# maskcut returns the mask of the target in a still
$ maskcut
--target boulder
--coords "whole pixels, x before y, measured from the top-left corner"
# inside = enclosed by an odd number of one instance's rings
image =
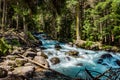
[[[25,51],[36,52],[38,51],[34,48],[29,48]]]
[[[54,57],[50,59],[51,63],[54,65],[60,63],[60,59],[58,57]]]
[[[15,61],[10,60],[6,60],[4,65],[8,66],[12,66],[10,67],[15,68],[16,66],[16,65]]]
[[[26,79],[20,76],[11,74],[12,75],[8,75],[7,77],[0,79],[1,80],[26,80]]]
[[[21,51],[17,49],[13,50],[11,54],[21,54]]]
[[[100,58],[104,59],[107,58],[112,58],[112,55],[110,54],[103,54],[103,56],[102,54]]]
[[[18,66],[23,66],[27,61],[27,60],[20,58],[16,58],[15,62],[16,64],[16,66],[20,67]]]
[[[48,57],[43,51],[39,51],[38,53],[37,51],[37,56],[41,56],[45,58],[46,59],[48,59]]]
[[[77,63],[76,66],[83,66],[83,63]]]
[[[25,63],[24,66],[34,66],[34,64],[30,63]]]
[[[63,48],[59,45],[61,44],[55,44],[55,49],[59,50],[59,49]]]
[[[5,57],[7,58],[6,59],[10,60],[14,60],[17,59],[15,58],[19,56],[14,55],[9,55]]]
[[[67,59],[69,61],[72,59],[68,56],[64,58]]]
[[[41,51],[41,48],[37,47],[35,48],[37,52],[38,50],[38,52]]]
[[[35,67],[33,66],[24,66],[22,67],[18,67],[14,69],[13,74],[15,75],[22,76],[28,78],[32,77],[35,70]]]
[[[49,63],[48,62],[44,57],[40,56],[35,56],[35,58],[33,60],[43,65],[47,68],[49,67]]]
[[[3,78],[7,76],[8,74],[7,70],[5,70],[5,69],[0,67],[0,78]]]
[[[23,55],[32,59],[36,56],[38,55],[34,52],[30,51],[26,51]]]
[[[64,53],[67,54],[70,56],[74,56],[74,57],[78,56],[79,52],[74,50],[75,51],[71,51]]]

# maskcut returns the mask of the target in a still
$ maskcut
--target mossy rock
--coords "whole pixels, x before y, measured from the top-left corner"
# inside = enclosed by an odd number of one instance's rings
[[[15,63],[16,61],[16,66],[19,66],[17,67],[22,66],[27,62],[25,59],[20,58],[16,58]]]
[[[72,56],[77,57],[79,53],[80,52],[73,50],[75,51],[71,51],[64,53],[67,54],[70,56]]]
[[[51,63],[54,65],[60,63],[60,59],[58,57],[54,57],[50,59]]]
[[[48,59],[48,56],[42,51],[38,52],[37,51],[37,56],[41,56],[45,58],[46,59]]]

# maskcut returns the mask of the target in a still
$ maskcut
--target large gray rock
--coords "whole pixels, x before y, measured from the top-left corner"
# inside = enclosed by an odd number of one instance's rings
[[[32,77],[35,70],[35,67],[33,66],[22,66],[24,67],[19,67],[15,68],[15,70],[13,72],[14,75],[22,76],[28,78]]]
[[[37,51],[37,56],[41,56],[45,58],[46,59],[48,59],[48,57],[43,51],[39,51],[38,53]]]
[[[64,53],[67,54],[70,56],[74,56],[74,57],[78,56],[79,52],[74,50],[75,51],[71,51]]]
[[[33,60],[43,65],[47,68],[49,67],[49,63],[48,62],[44,57],[40,56],[35,56],[35,58]]]
[[[58,57],[54,57],[50,59],[51,63],[54,65],[60,63],[60,59]]]
[[[30,51],[26,51],[23,55],[32,59],[36,56],[38,55],[34,52]]]
[[[0,67],[0,78],[3,78],[7,76],[8,74],[7,70],[5,70],[5,69]]]
[[[102,59],[108,58],[112,58],[112,55],[110,54],[103,54],[103,56],[102,54],[100,58],[104,58]]]
[[[10,67],[14,68],[16,67],[16,65],[15,61],[10,60],[6,60],[4,63],[4,65],[8,66],[12,66]]]
[[[29,48],[25,51],[37,52],[37,50],[33,48]]]
[[[19,56],[15,55],[8,55],[7,57],[6,55],[6,59],[10,60],[14,60]]]

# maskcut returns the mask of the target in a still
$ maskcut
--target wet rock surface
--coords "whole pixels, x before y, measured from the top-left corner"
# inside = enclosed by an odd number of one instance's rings
[[[67,54],[70,56],[72,56],[77,57],[79,53],[78,51],[71,51],[64,53]]]
[[[43,51],[39,51],[38,53],[37,51],[37,56],[41,56],[45,58],[46,59],[48,59],[48,57]]]
[[[50,59],[51,63],[54,65],[60,63],[60,59],[58,57],[54,57]]]
[[[104,59],[107,58],[112,58],[112,55],[110,54],[104,54],[100,57]]]
[[[35,58],[33,60],[45,66],[45,67],[49,67],[49,63],[48,62],[44,57],[40,56],[35,56]]]
[[[55,49],[59,50],[59,49],[63,48],[59,45],[61,44],[55,44]]]

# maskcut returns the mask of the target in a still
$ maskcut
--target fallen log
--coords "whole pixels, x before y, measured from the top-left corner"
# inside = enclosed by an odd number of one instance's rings
[[[52,69],[41,64],[37,62],[26,57],[22,55],[18,54],[17,55],[29,61],[30,62],[35,64],[43,68],[51,71],[63,76],[70,80],[73,79],[72,77],[65,75],[59,72]]]
[[[103,73],[95,77],[93,80],[97,80],[103,76],[111,70],[113,68],[110,68]]]

